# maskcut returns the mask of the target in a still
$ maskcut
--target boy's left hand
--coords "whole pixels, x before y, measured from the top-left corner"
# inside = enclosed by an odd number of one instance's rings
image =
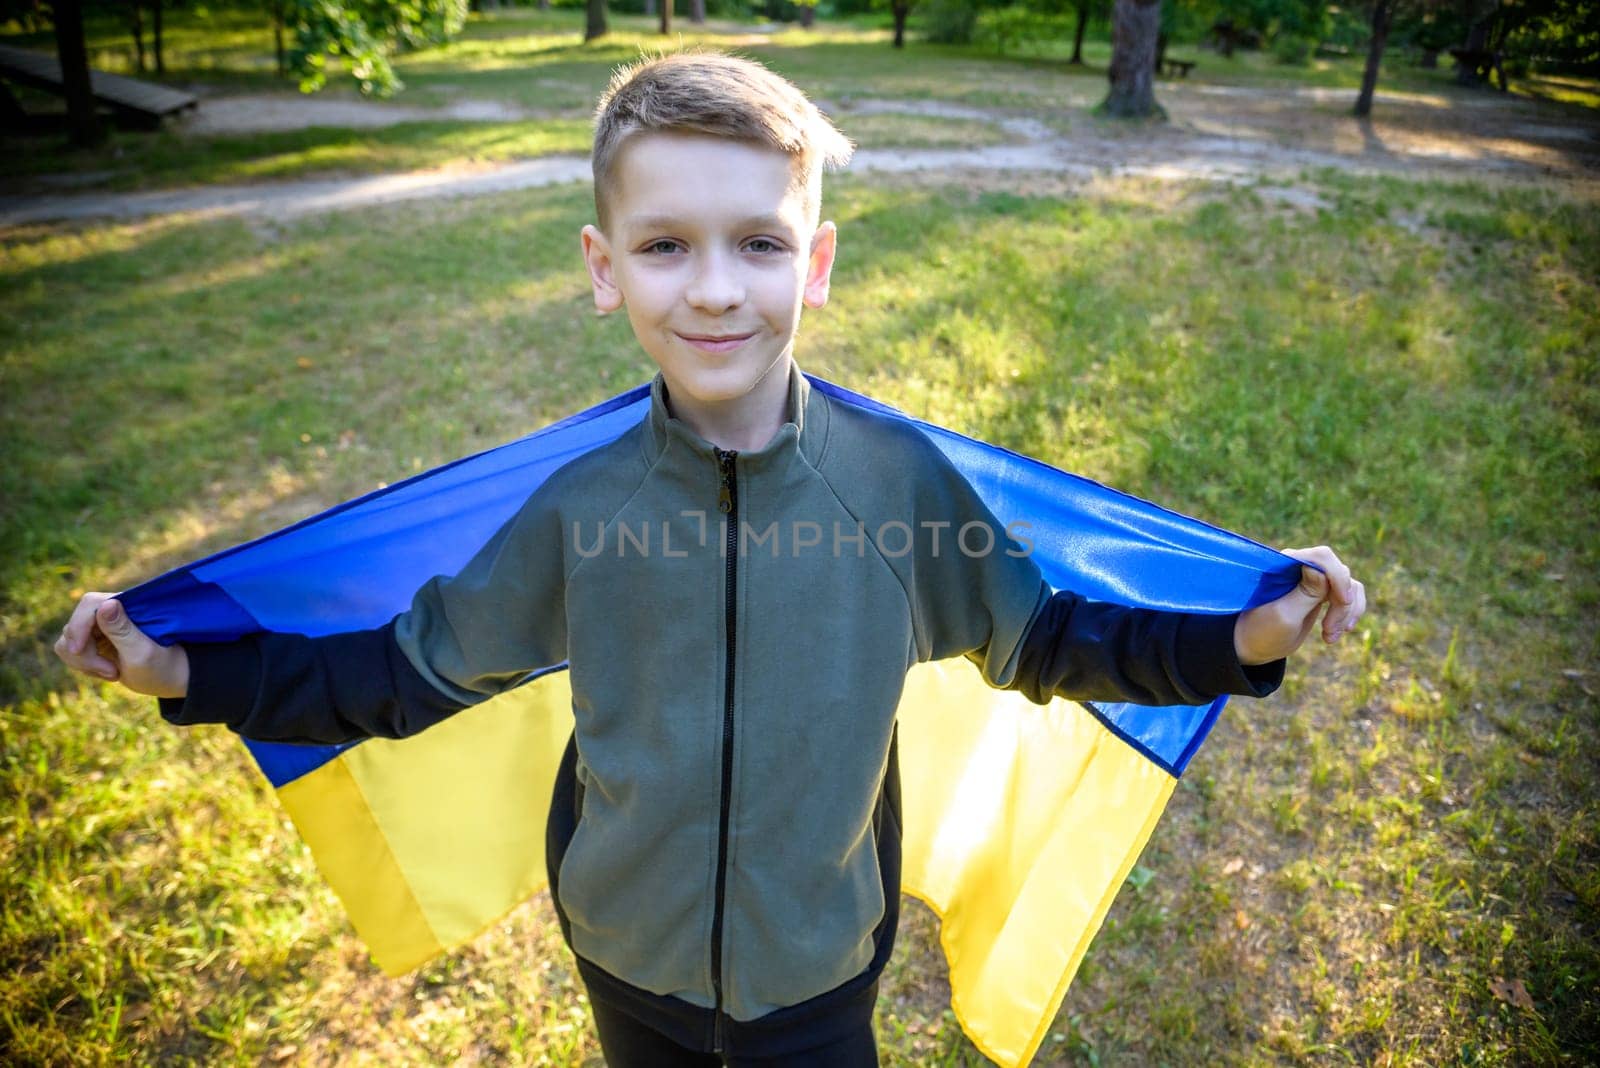
[[[1331,644],[1353,629],[1367,608],[1364,585],[1351,577],[1350,571],[1330,548],[1320,546],[1308,549],[1283,551],[1286,555],[1314,566],[1302,566],[1298,587],[1278,599],[1241,613],[1235,626],[1234,643],[1241,665],[1253,666],[1285,658],[1297,650],[1316,625],[1319,611],[1326,605],[1321,624],[1323,640]]]

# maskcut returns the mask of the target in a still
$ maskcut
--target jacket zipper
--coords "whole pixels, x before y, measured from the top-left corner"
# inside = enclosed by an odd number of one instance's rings
[[[737,451],[716,449],[716,456],[720,474],[718,506],[726,521],[725,624],[725,675],[719,827],[711,949],[711,975],[715,1001],[713,1052],[721,1053],[724,1045],[724,1011],[722,968],[728,842],[730,819],[734,729],[734,707],[738,518],[738,500],[735,463]]]

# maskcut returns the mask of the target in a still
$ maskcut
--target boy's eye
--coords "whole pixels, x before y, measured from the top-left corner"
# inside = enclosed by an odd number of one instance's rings
[[[647,244],[642,251],[651,254],[669,254],[679,251],[680,245],[675,241],[668,239],[658,239]]]
[[[774,240],[766,238],[756,238],[746,243],[746,249],[751,252],[759,254],[767,254],[783,251],[782,246]]]

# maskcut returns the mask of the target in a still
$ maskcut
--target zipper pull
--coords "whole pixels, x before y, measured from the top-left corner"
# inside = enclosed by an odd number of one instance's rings
[[[731,485],[734,473],[734,462],[737,455],[736,451],[725,451],[717,448],[716,453],[719,466],[720,476],[718,504],[719,511],[724,514],[730,513],[732,509]]]

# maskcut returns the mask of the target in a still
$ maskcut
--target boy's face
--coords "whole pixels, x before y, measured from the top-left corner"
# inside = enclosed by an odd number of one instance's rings
[[[624,144],[616,160],[607,229],[584,227],[583,244],[597,308],[605,313],[626,306],[636,338],[661,369],[675,405],[727,412],[786,396],[788,363],[802,306],[819,307],[826,302],[834,249],[834,228],[830,222],[816,229],[789,156],[763,146],[700,135],[653,132],[635,135]]]

